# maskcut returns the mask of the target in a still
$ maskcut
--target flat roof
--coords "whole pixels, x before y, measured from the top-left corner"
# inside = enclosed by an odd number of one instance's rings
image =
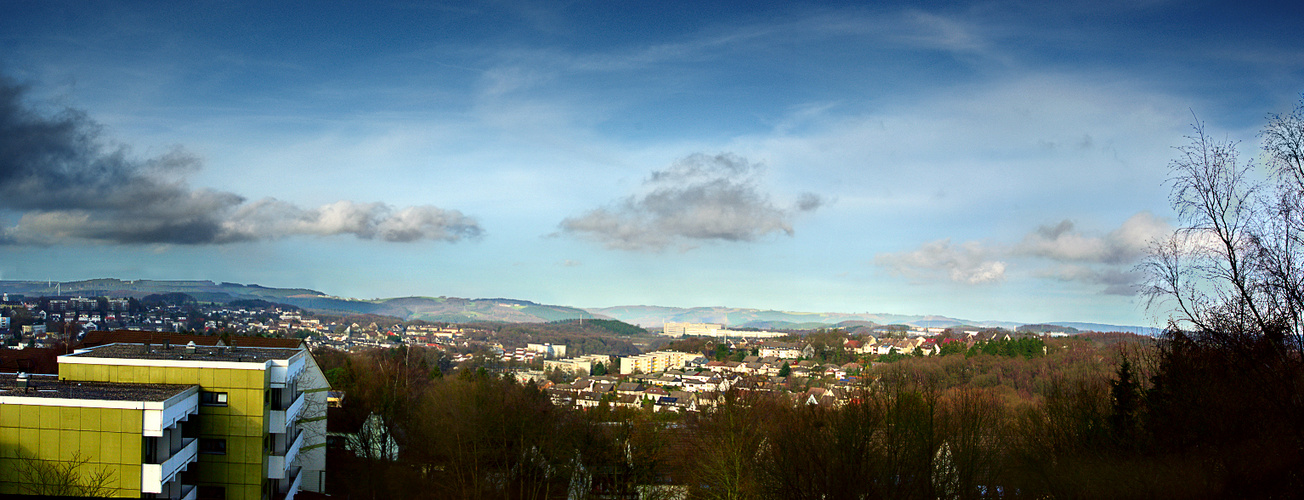
[[[113,331],[95,331],[87,332],[79,343],[79,347],[89,347],[116,343],[149,344],[161,344],[165,341],[169,341],[174,345],[183,345],[191,341],[199,345],[232,345],[255,347],[298,348],[303,345],[303,340],[295,338],[275,338],[237,335],[228,337],[224,343],[221,336],[183,334],[163,332],[128,330],[115,330]]]
[[[183,393],[195,386],[178,384],[138,384],[78,381],[60,381],[56,376],[42,375],[29,375],[29,387],[25,389],[18,382],[16,373],[0,373],[0,397],[16,397],[118,401],[164,402],[171,398]]]
[[[91,347],[84,351],[79,351],[64,357],[167,360],[240,362],[264,363],[270,360],[287,360],[304,351],[294,348],[238,347],[196,346],[192,353],[186,345],[171,345],[166,347],[162,344],[132,344],[117,343],[100,346]]]

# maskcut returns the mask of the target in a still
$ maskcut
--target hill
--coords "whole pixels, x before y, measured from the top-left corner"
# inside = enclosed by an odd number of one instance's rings
[[[312,311],[343,314],[367,314],[389,316],[405,320],[419,320],[461,323],[479,321],[514,323],[539,323],[581,318],[594,319],[594,315],[578,308],[538,304],[530,301],[503,298],[471,299],[448,297],[406,297],[371,300],[362,300],[330,296],[315,290],[300,288],[272,288],[253,284],[219,283],[203,280],[140,280],[94,279],[68,282],[22,281],[0,281],[0,292],[26,296],[94,296],[143,298],[149,296],[167,296],[171,294],[186,294],[199,302],[228,304],[262,301],[293,306]]]
[[[806,330],[831,327],[852,328],[866,328],[876,325],[898,324],[924,328],[943,328],[964,327],[985,328],[998,327],[1013,330],[1020,327],[1023,323],[996,320],[978,321],[931,315],[904,315],[880,313],[815,313],[721,307],[680,308],[657,306],[618,306],[602,308],[589,308],[585,310],[595,315],[609,317],[647,328],[659,328],[667,322],[711,323],[723,324],[736,328],[751,328],[775,330]],[[1152,336],[1161,333],[1159,328],[1076,322],[1052,322],[1040,326],[1044,329],[1052,325],[1066,330],[1126,332]]]
[[[347,315],[358,314],[388,316],[404,320],[461,323],[473,322],[542,323],[574,319],[614,319],[645,328],[660,328],[667,322],[718,323],[737,328],[769,330],[809,330],[832,327],[867,330],[876,325],[900,324],[916,327],[949,328],[958,326],[1016,328],[1024,324],[1010,321],[975,321],[939,316],[874,313],[817,313],[722,307],[683,308],[655,306],[622,306],[585,309],[505,298],[409,297],[363,300],[333,296],[307,288],[273,288],[255,284],[221,283],[205,280],[126,280],[104,278],[69,282],[0,280],[0,292],[26,296],[94,296],[143,298],[150,295],[185,294],[199,302],[227,304],[245,301],[262,301],[293,306],[311,311]],[[1126,332],[1152,336],[1162,331],[1156,328],[1075,322],[1052,322],[1045,324],[1083,331]]]

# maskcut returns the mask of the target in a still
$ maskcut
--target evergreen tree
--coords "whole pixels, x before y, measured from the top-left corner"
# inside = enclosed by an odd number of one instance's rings
[[[1137,436],[1139,405],[1140,407],[1140,394],[1138,385],[1132,374],[1130,362],[1125,358],[1119,367],[1116,380],[1112,381],[1110,391],[1112,406],[1110,425],[1115,438],[1120,445],[1134,444]]]

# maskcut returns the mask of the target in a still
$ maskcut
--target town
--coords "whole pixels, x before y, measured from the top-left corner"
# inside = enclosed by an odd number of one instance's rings
[[[640,353],[577,352],[574,345],[520,341],[519,336],[498,335],[492,325],[401,321],[396,318],[358,318],[309,312],[296,307],[262,301],[234,301],[230,303],[200,303],[182,293],[141,297],[24,297],[5,294],[0,302],[0,336],[9,350],[76,345],[88,331],[172,332],[223,336],[232,346],[245,336],[302,339],[306,348],[353,352],[404,347],[433,350],[440,371],[479,369],[538,385],[559,405],[585,410],[599,407],[645,409],[655,412],[699,412],[717,405],[721,394],[732,389],[783,395],[795,403],[837,406],[846,403],[865,382],[866,368],[912,357],[999,351],[1027,357],[1046,355],[1046,340],[1071,335],[1065,330],[1012,331],[999,328],[948,328],[889,325],[860,326],[853,331],[833,328],[806,333],[730,329],[722,324],[670,322],[636,340]]]

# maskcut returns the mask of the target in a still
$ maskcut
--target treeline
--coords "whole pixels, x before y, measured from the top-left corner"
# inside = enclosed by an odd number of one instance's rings
[[[580,329],[589,331],[593,328],[604,330],[612,334],[626,336],[643,335],[647,335],[649,332],[641,327],[618,320],[602,319],[568,319],[551,322],[548,324],[555,325],[571,325],[579,327]]]
[[[784,393],[730,392],[719,407],[672,421],[644,410],[600,408],[585,412],[552,405],[545,391],[476,369],[442,377],[434,364],[438,353],[422,349],[394,349],[351,355],[336,352],[318,357],[336,389],[346,390],[344,413],[357,425],[372,417],[373,432],[363,432],[356,449],[373,450],[367,458],[333,455],[331,488],[334,494],[407,498],[634,498],[637,492],[686,490],[692,498],[1162,498],[1290,497],[1303,490],[1302,429],[1298,363],[1258,359],[1269,371],[1249,386],[1244,371],[1257,361],[1225,354],[1175,334],[1159,348],[1098,349],[1085,342],[1065,343],[1051,356],[1030,358],[987,355],[917,358],[875,368],[842,407],[807,405]]]
[[[524,346],[530,343],[549,343],[567,346],[567,356],[575,356],[589,354],[628,355],[640,354],[640,350],[628,340],[612,337],[613,329],[624,330],[613,325],[614,321],[594,320],[564,321],[548,323],[467,323],[462,326],[481,333],[472,333],[470,339],[475,340],[498,342],[506,346]]]

